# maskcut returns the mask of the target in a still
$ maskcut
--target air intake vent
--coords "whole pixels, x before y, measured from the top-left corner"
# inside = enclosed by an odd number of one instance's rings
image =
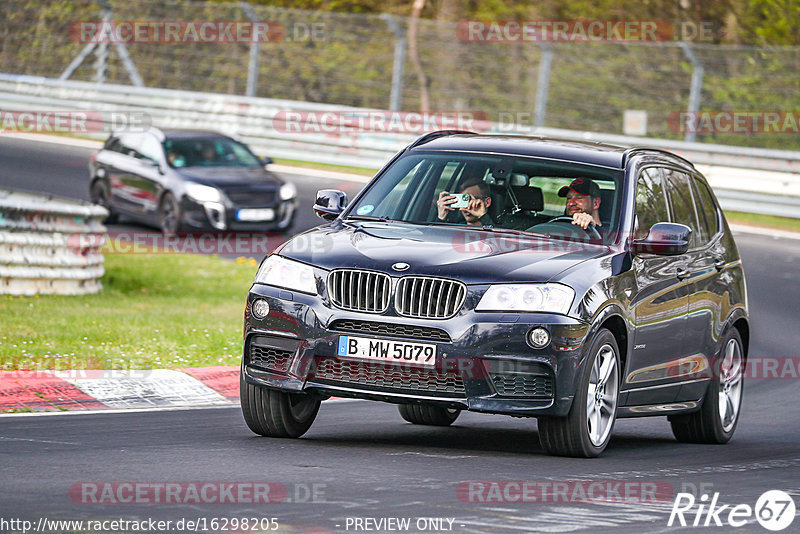
[[[395,295],[395,308],[398,314],[407,317],[430,319],[445,319],[453,316],[459,311],[465,300],[467,291],[466,286],[462,283],[454,280],[417,276],[406,276],[399,280]]]
[[[345,310],[374,313],[382,313],[387,309],[390,301],[391,283],[389,275],[377,272],[356,270],[337,270],[331,272],[328,278],[328,292],[334,305]]]

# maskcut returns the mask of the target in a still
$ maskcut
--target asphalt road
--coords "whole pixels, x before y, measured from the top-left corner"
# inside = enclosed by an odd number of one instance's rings
[[[704,527],[705,514],[693,528],[697,507],[685,515],[689,527],[667,526],[676,493],[718,495],[717,506],[747,504],[754,507],[760,494],[773,489],[787,491],[800,506],[800,381],[790,377],[747,381],[740,423],[734,439],[726,446],[679,445],[673,438],[665,418],[619,420],[611,444],[601,458],[588,460],[549,457],[539,447],[535,420],[465,413],[452,428],[421,428],[403,422],[393,405],[355,401],[327,401],[310,431],[300,440],[259,439],[248,431],[237,408],[125,413],[0,417],[0,531],[22,530],[1,522],[11,518],[42,519],[204,519],[210,530],[212,518],[276,518],[283,532],[729,532],[732,527]],[[800,241],[742,234],[736,236],[747,275],[752,322],[751,357],[799,356],[797,312],[800,290],[795,281],[800,251]],[[73,196],[86,196],[85,160],[89,151],[0,139],[0,186],[19,186]],[[85,488],[109,488],[111,482],[182,483],[185,490],[192,483],[268,483],[280,502],[256,505],[245,502],[218,504],[177,503],[163,504],[91,504]],[[590,482],[622,483],[627,489],[644,482],[660,487],[657,502],[519,502],[519,492],[497,493],[492,481],[580,482],[585,489]],[[315,223],[308,207],[313,189],[335,185],[309,177],[295,178],[309,216],[299,219],[298,230]],[[410,530],[397,530],[395,523],[364,523],[367,519],[410,518]],[[752,518],[736,532],[768,532]],[[444,528],[427,528],[420,518],[443,518]],[[463,487],[484,488],[471,494],[457,491]],[[799,519],[783,532],[798,532]],[[483,481],[482,486],[464,486],[470,481]]]

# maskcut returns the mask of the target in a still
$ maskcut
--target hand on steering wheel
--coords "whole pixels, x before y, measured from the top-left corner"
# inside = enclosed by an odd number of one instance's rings
[[[547,223],[568,223],[573,226],[575,226],[584,230],[589,233],[592,237],[598,239],[596,240],[602,241],[602,238],[594,224],[589,224],[585,229],[578,225],[573,223],[573,216],[566,215],[562,215],[552,219]]]

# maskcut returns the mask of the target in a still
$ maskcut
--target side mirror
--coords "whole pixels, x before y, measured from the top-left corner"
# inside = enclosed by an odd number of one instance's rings
[[[630,252],[638,254],[640,253],[662,255],[679,255],[684,253],[688,250],[689,242],[692,230],[687,225],[664,222],[653,224],[646,238],[632,241],[630,248]]]
[[[313,208],[316,215],[328,221],[334,220],[344,209],[347,203],[347,194],[339,190],[319,190],[316,197],[315,203]]]
[[[274,163],[274,160],[270,157],[266,156],[268,157],[263,157],[261,161],[264,166],[270,165],[270,164]]]

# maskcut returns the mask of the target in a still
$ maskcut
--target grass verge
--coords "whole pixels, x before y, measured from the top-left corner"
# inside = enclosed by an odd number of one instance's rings
[[[227,261],[217,257],[185,254],[107,254],[103,290],[95,295],[72,296],[47,295],[28,297],[0,296],[0,370],[39,369],[67,370],[72,369],[130,369],[175,368],[217,365],[239,365],[244,302],[257,267],[254,261]]]
[[[299,167],[311,169],[316,169],[355,174],[367,176],[374,176],[378,169],[369,169],[365,168],[331,164],[321,163],[316,163],[304,161],[281,158],[274,158],[275,163],[279,164]]]
[[[789,231],[800,232],[800,219],[773,216],[732,211],[726,211],[725,216],[729,223]]]

